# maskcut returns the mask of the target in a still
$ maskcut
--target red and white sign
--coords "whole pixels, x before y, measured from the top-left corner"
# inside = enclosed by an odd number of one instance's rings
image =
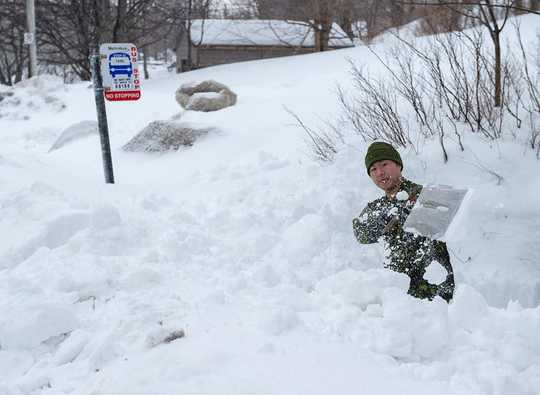
[[[137,62],[138,51],[134,44],[108,43],[100,46],[101,69],[105,98],[110,101],[130,101],[137,100],[141,97],[140,80],[140,75]]]

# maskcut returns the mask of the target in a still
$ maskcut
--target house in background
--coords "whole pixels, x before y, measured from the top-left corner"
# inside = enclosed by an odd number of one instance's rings
[[[185,35],[177,53],[177,60],[183,65],[188,64],[189,50],[190,45],[193,68],[197,68],[229,63],[299,54],[311,53],[315,51],[315,35],[312,28],[301,22],[273,20],[236,20],[212,19],[202,20],[192,20],[191,31],[191,43]],[[333,24],[329,37],[329,49],[336,49],[354,47],[353,43],[339,25]]]

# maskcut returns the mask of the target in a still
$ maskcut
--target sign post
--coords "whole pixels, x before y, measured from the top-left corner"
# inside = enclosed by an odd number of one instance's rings
[[[99,53],[91,56],[92,71],[100,137],[103,162],[106,183],[114,183],[114,179],[107,120],[105,103],[105,99],[112,101],[132,101],[137,100],[141,97],[140,84],[140,75],[137,63],[138,52],[136,46],[132,44],[112,43],[101,44]]]
[[[100,54],[95,54],[91,56],[92,73],[97,114],[103,163],[105,178],[105,182],[113,184],[114,180],[112,160],[111,154],[107,119],[105,103],[103,93],[103,84],[100,66]]]
[[[37,45],[35,37],[36,24],[35,21],[35,7],[34,0],[26,0],[27,31],[24,36],[24,44],[29,46],[29,60],[30,58],[29,67],[29,76],[33,77],[37,75]]]

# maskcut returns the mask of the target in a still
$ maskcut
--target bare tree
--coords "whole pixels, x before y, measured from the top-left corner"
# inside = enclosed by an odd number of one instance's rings
[[[195,22],[201,23],[201,32],[204,32],[204,21],[209,18],[212,4],[212,0],[186,0],[183,4],[179,6],[177,10],[179,17],[174,33],[175,40],[174,47],[177,56],[176,69],[177,73],[193,70],[197,62],[193,57],[192,49],[193,45],[201,45],[203,38],[203,34],[199,37],[199,42],[194,42],[192,35],[193,27]],[[181,56],[181,51],[186,51],[186,58],[182,61]]]
[[[18,82],[23,78],[25,64],[27,61],[28,55],[25,47],[23,43],[23,37],[25,30],[25,15],[24,2],[11,0],[0,0],[0,83],[8,85]]]
[[[112,42],[122,42],[126,41],[127,37],[126,21],[127,7],[127,0],[118,0],[116,7],[116,15],[115,22],[112,33]]]
[[[493,99],[496,107],[500,107],[502,103],[502,73],[501,34],[513,12],[519,11],[536,13],[533,7],[525,7],[522,3],[515,0],[460,0],[416,1],[402,0],[401,2],[405,4],[439,7],[445,8],[460,15],[473,22],[484,26],[488,31],[494,47],[494,65],[493,76],[494,84]]]
[[[89,61],[90,54],[97,50],[100,44],[106,42],[131,42],[141,48],[142,52],[145,56],[149,46],[162,40],[173,33],[184,14],[177,10],[182,9],[188,0],[164,0],[159,2],[151,0],[66,0],[62,1],[54,0],[37,0],[37,11],[38,33],[41,46],[41,58],[45,63],[53,65],[69,65],[77,76],[85,81],[91,77]]]
[[[391,27],[395,27],[411,21],[417,18],[415,5],[404,4],[397,0],[247,0],[259,19],[273,19],[303,21],[303,23],[310,26],[319,37],[322,48],[319,46],[318,50],[325,50],[324,44],[328,29],[333,23],[337,23],[351,39],[356,37],[366,39],[370,39]]]
[[[427,35],[457,31],[463,30],[465,26],[465,19],[461,14],[446,7],[421,7],[418,14],[420,18],[419,27],[419,33],[422,35]]]

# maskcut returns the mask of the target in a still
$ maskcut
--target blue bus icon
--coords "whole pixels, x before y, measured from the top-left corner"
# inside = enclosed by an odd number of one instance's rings
[[[114,78],[119,75],[127,75],[128,78],[131,78],[133,71],[131,60],[129,55],[125,53],[119,52],[114,53],[110,54],[108,59],[109,63],[109,71],[112,77]]]

